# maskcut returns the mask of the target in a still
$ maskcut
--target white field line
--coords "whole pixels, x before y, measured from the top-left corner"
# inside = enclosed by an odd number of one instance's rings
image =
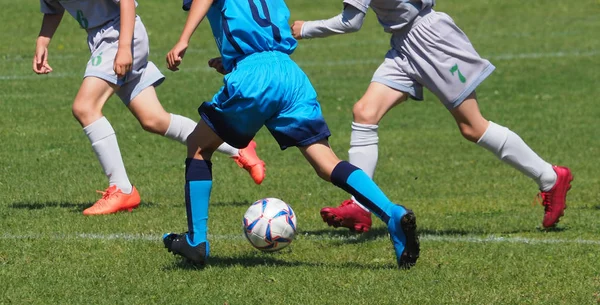
[[[484,237],[468,236],[446,236],[426,234],[420,236],[420,240],[424,242],[461,243],[472,243],[485,244],[498,243],[521,244],[567,244],[596,245],[600,246],[600,240],[572,239],[542,239],[519,237],[505,237],[490,235]],[[0,240],[35,240],[40,239],[63,240],[96,240],[109,241],[113,240],[122,241],[134,241],[157,242],[161,239],[161,235],[143,234],[113,233],[111,234],[89,233],[55,234],[15,234],[5,233],[0,236]],[[360,236],[332,236],[322,235],[300,234],[296,238],[300,240],[319,241],[346,241],[358,240]],[[209,239],[224,240],[244,240],[242,235],[231,234],[227,235],[209,235]]]
[[[600,55],[600,50],[584,51],[575,50],[566,52],[561,51],[555,52],[514,53],[492,55],[483,57],[493,61],[528,59],[553,58],[559,58],[570,57],[574,58],[591,57]],[[299,60],[298,63],[301,67],[307,67],[322,66],[331,67],[366,64],[378,64],[382,62],[382,58],[374,58],[370,59],[342,60],[317,60],[309,61]],[[26,74],[0,75],[0,81],[5,80],[22,80],[41,79],[45,77],[54,78],[81,78],[84,72],[78,73],[71,72],[61,73],[53,73],[42,76],[36,75],[31,72],[31,74]],[[200,71],[208,71],[213,70],[206,66],[183,66],[179,73],[194,73]],[[168,71],[163,68],[161,71],[164,73]],[[66,55],[70,59],[73,55]]]

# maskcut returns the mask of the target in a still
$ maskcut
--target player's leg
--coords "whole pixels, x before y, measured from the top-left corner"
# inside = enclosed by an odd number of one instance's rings
[[[143,129],[149,132],[161,135],[184,144],[186,143],[188,137],[196,126],[196,122],[186,117],[165,111],[158,98],[156,92],[155,87],[152,85],[141,90],[141,92],[134,97],[127,106],[140,123]],[[265,177],[265,163],[256,155],[256,142],[252,141],[247,147],[241,149],[235,148],[225,142],[217,148],[217,152],[223,153],[231,158],[241,167],[247,170],[256,184],[261,184]],[[145,83],[143,78],[147,78],[146,74],[143,74],[139,83]]]
[[[387,224],[391,239],[394,246],[398,265],[402,268],[410,268],[415,264],[419,256],[419,242],[416,227],[416,218],[413,212],[402,206],[394,204],[387,197],[364,171],[345,161],[340,161],[331,149],[326,139],[298,148],[322,179],[331,182],[356,198],[365,206]]]
[[[118,79],[113,69],[114,60],[118,49],[118,33],[119,23],[108,23],[103,28],[97,28],[94,33],[88,33],[88,43],[91,49],[91,57],[87,65],[82,86],[73,105],[73,113],[82,125],[103,168],[105,173],[109,179],[109,188],[103,193],[103,197],[91,207],[85,210],[84,214],[88,215],[113,213],[120,210],[130,210],[138,206],[140,202],[139,194],[129,181],[123,162],[115,133],[111,125],[102,115],[102,107],[106,101],[113,93],[117,93],[123,81]]]
[[[570,188],[570,182],[573,178],[569,169],[565,167],[553,166],[538,156],[516,133],[505,127],[486,120],[479,111],[475,93],[473,92],[458,106],[450,110],[463,136],[468,140],[474,142],[488,150],[504,162],[515,168],[533,180],[538,184],[545,209],[545,214],[543,222],[543,227],[549,227],[555,225],[564,212],[567,192]]]
[[[386,54],[386,58],[374,74],[372,81],[364,95],[353,107],[353,117],[350,146],[348,153],[350,163],[362,169],[369,177],[373,178],[374,173],[378,159],[378,123],[389,110],[407,99],[410,93],[415,99],[421,99],[423,89],[411,79],[401,68],[397,62],[400,57],[396,51],[392,49]],[[353,231],[360,232],[367,232],[372,224],[370,212],[354,198],[343,201],[339,207],[325,207],[320,212],[323,220],[333,227],[346,227]]]
[[[182,256],[197,265],[203,266],[209,254],[209,243],[206,237],[209,200],[212,187],[212,165],[210,161],[213,152],[225,141],[236,147],[246,147],[252,140],[265,121],[272,114],[260,112],[259,106],[263,104],[250,99],[239,100],[231,99],[226,89],[222,88],[211,101],[203,103],[198,110],[202,118],[188,138],[187,142],[188,154],[186,161],[185,180],[185,195],[188,232],[180,234],[166,234],[163,238],[164,245],[169,251]],[[241,87],[241,91],[254,84],[249,76],[253,74],[235,71],[227,78],[237,85],[239,79],[246,81]]]
[[[466,35],[447,14],[432,12],[422,18],[419,24],[413,27],[408,35],[397,37],[393,44],[404,46],[405,54],[409,60],[400,64],[403,70],[436,95],[453,115],[464,137],[491,151],[502,160],[519,170],[537,182],[542,192],[547,212],[542,225],[547,226],[555,224],[563,213],[566,195],[571,177],[570,171],[566,168],[552,166],[543,160],[528,147],[519,136],[506,128],[486,120],[480,113],[475,96],[475,90],[496,68],[487,60],[480,57]]]
[[[399,90],[390,87],[379,82],[371,82],[367,90],[363,96],[353,107],[353,117],[350,146],[348,153],[350,163],[364,170],[372,179],[373,177],[378,158],[378,136],[377,132],[379,123],[383,117],[389,110],[407,99],[407,94]]]
[[[72,106],[73,115],[78,120],[87,136],[109,182],[109,188],[103,192],[103,197],[92,206],[84,211],[84,215],[108,214],[123,210],[131,210],[139,205],[139,195],[130,182],[125,169],[114,130],[109,122],[102,114],[102,106],[114,92],[115,86],[104,80],[96,77],[85,77]]]
[[[316,99],[317,95],[308,79],[298,66],[288,60],[281,60],[282,67],[273,67],[272,71],[282,71],[276,79],[285,79],[284,83],[273,87],[285,89],[283,93],[272,93],[280,107],[267,107],[279,109],[274,115],[267,114],[265,124],[282,149],[293,146],[298,147],[320,177],[343,189],[360,200],[369,209],[375,213],[387,224],[396,253],[397,261],[400,267],[408,268],[415,264],[419,254],[419,245],[416,230],[416,220],[413,213],[401,206],[393,204],[381,191],[368,175],[355,166],[347,162],[339,160],[329,146],[327,139],[330,135],[329,129],[322,115],[320,106]]]
[[[198,266],[203,266],[210,252],[210,247],[207,238],[207,227],[209,203],[212,186],[212,164],[210,161],[212,154],[224,141],[207,125],[205,121],[200,121],[197,126],[187,139],[187,145],[188,153],[185,163],[186,167],[185,172],[185,198],[188,232],[179,234],[171,233],[163,235],[163,241],[168,251],[182,256]]]

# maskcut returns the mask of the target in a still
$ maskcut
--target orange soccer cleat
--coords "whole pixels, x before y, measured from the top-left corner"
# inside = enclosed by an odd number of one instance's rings
[[[238,165],[248,171],[252,178],[256,184],[261,184],[265,177],[266,167],[265,169],[265,164],[257,155],[255,149],[257,145],[255,141],[251,141],[247,147],[239,150],[239,155],[231,157]]]
[[[130,212],[140,204],[140,197],[136,188],[132,186],[132,192],[129,194],[125,194],[115,185],[111,185],[105,192],[97,191],[104,196],[93,205],[83,211],[83,215],[95,215],[110,214],[126,210]]]

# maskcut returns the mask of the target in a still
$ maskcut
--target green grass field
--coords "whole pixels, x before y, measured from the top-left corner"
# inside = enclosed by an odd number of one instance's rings
[[[437,10],[448,12],[468,35],[480,54],[494,63],[498,69],[477,89],[482,111],[486,118],[511,128],[547,161],[571,167],[575,176],[566,214],[555,230],[539,231],[544,208],[532,205],[537,191],[534,183],[481,148],[463,139],[445,108],[428,92],[424,102],[406,102],[390,112],[380,125],[380,160],[375,179],[390,198],[413,209],[418,217],[422,251],[417,266],[409,271],[398,271],[384,224],[378,219],[370,232],[361,236],[328,227],[320,220],[319,209],[347,198],[344,192],[320,180],[295,148],[282,153],[266,129],[257,134],[258,152],[268,165],[267,180],[258,187],[229,159],[214,155],[214,183],[209,222],[213,256],[205,270],[190,269],[164,250],[160,238],[163,232],[186,231],[183,191],[185,147],[144,131],[118,99],[112,97],[103,111],[115,128],[130,178],[142,194],[142,205],[132,213],[85,218],[80,212],[99,198],[94,191],[106,188],[106,180],[89,144],[70,109],[88,58],[86,35],[72,18],[65,18],[50,47],[51,76],[35,76],[30,67],[41,19],[38,1],[2,1],[0,42],[0,304],[591,304],[600,303],[600,141],[600,38],[600,1],[506,0],[438,1]],[[293,57],[305,69],[320,96],[323,111],[333,134],[330,142],[340,157],[347,158],[352,105],[363,93],[388,48],[388,39],[371,11],[361,32],[327,39],[301,41]],[[139,10],[150,35],[151,59],[161,67],[168,80],[157,91],[166,110],[198,119],[197,106],[218,91],[222,77],[206,67],[206,60],[218,55],[207,23],[200,25],[180,72],[167,72],[163,57],[178,38],[186,16],[180,9],[180,1],[140,1]],[[298,216],[298,237],[290,247],[278,253],[266,254],[253,249],[241,235],[241,217],[250,203],[262,197],[279,197],[293,206]],[[331,17],[341,11],[341,1],[288,0],[293,20]]]

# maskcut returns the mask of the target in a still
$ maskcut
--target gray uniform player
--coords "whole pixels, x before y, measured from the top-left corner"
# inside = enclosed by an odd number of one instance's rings
[[[130,182],[125,169],[114,130],[108,121],[102,114],[102,108],[111,95],[116,93],[137,119],[145,130],[185,143],[189,134],[194,130],[196,123],[191,119],[165,111],[157,98],[154,87],[159,85],[165,78],[153,63],[148,61],[149,49],[148,35],[140,17],[135,14],[137,3],[133,0],[40,0],[41,11],[44,15],[42,26],[36,45],[36,51],[33,60],[33,71],[39,74],[47,74],[53,70],[48,63],[48,46],[52,37],[61,21],[65,10],[75,18],[81,27],[87,31],[89,48],[91,53],[81,86],[72,107],[73,113],[83,128],[109,181],[109,187],[95,204],[84,211],[84,215],[108,214],[124,210],[131,210],[139,205],[140,197],[136,189]],[[229,155],[242,167],[248,170],[256,183],[261,183],[265,174],[264,163],[256,156],[255,149],[256,143],[252,142],[247,148],[239,150],[227,144],[221,145],[218,150]]]
[[[542,224],[545,228],[554,226],[563,214],[566,206],[566,197],[572,178],[571,172],[567,167],[554,166],[541,159],[519,136],[507,128],[487,120],[480,114],[474,89],[495,70],[490,62],[480,57],[465,34],[447,14],[433,10],[435,0],[344,0],[344,8],[341,14],[326,20],[308,21],[295,21],[291,27],[296,39],[321,37],[358,31],[361,27],[369,7],[374,11],[385,32],[391,34],[390,41],[391,48],[385,56],[383,62],[375,72],[366,93],[354,106],[349,161],[362,169],[372,177],[377,162],[378,146],[377,125],[388,110],[409,98],[419,100],[423,99],[423,86],[435,94],[453,116],[463,136],[492,152],[499,158],[531,178],[538,184],[545,212]],[[359,232],[368,231],[371,225],[371,215],[353,198],[344,202],[338,207],[328,207],[321,210],[323,220],[334,227],[343,226]]]

